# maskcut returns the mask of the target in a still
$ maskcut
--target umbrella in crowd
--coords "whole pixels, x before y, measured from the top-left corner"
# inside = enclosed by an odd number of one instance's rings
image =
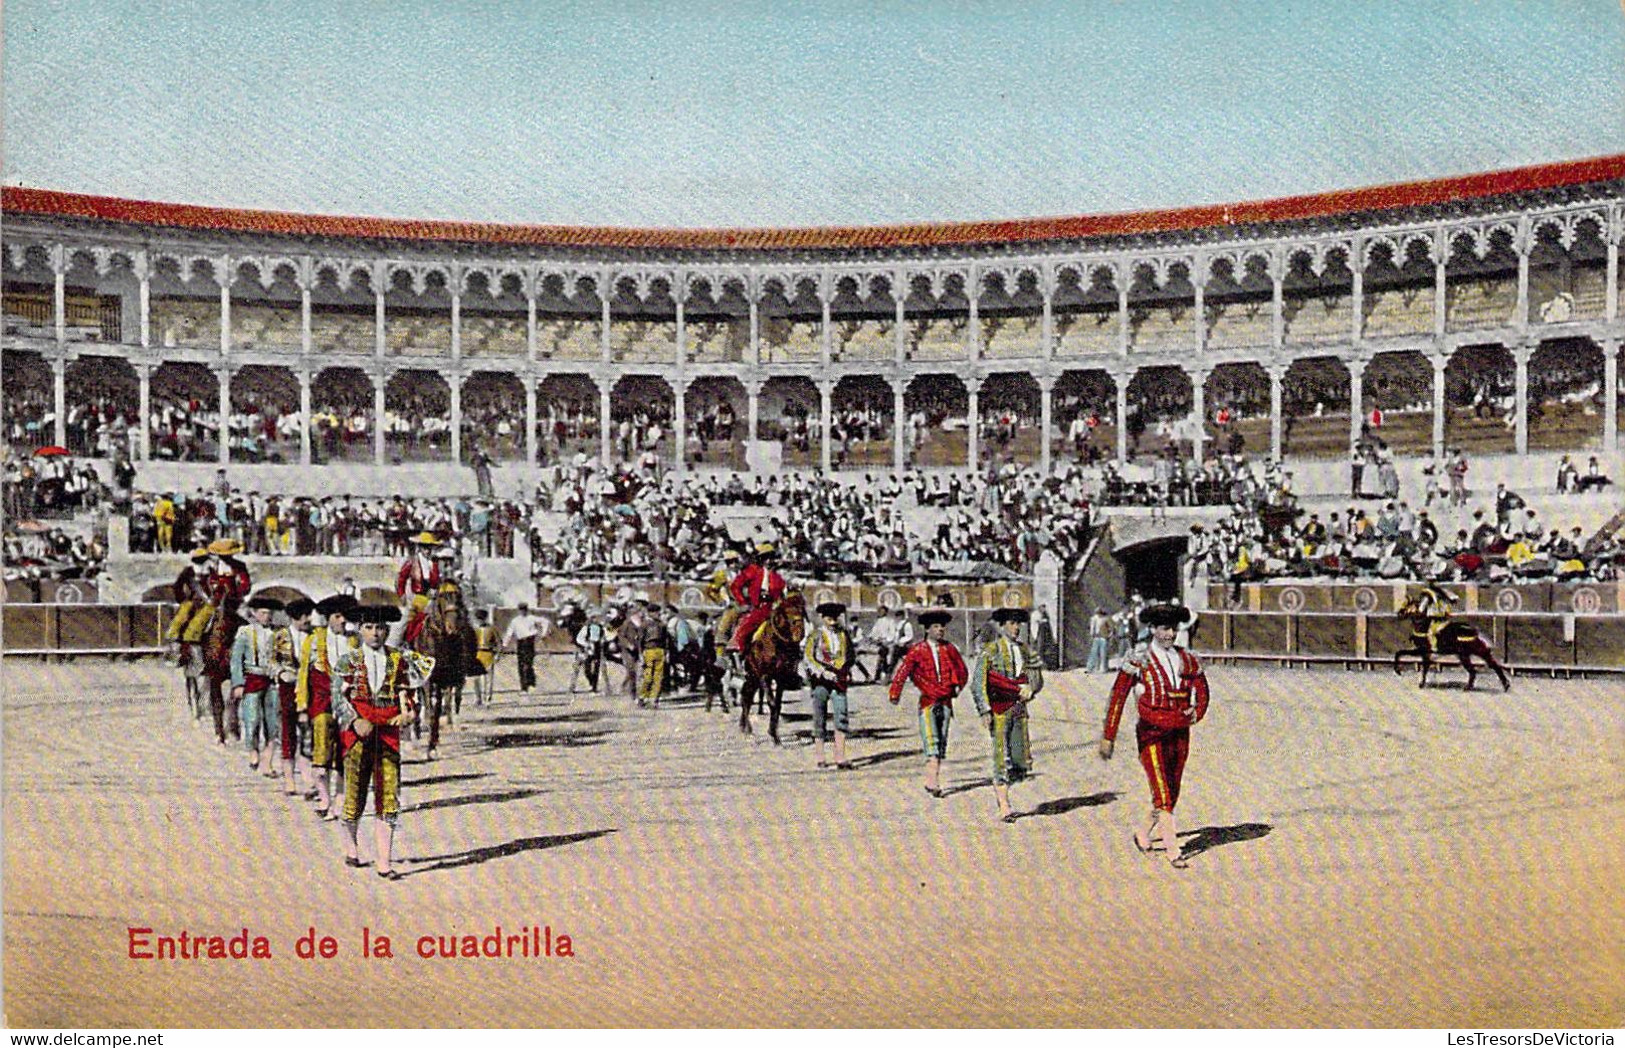
[[[37,448],[33,453],[35,457],[49,457],[68,456],[72,453],[66,448],[58,445],[50,445]]]

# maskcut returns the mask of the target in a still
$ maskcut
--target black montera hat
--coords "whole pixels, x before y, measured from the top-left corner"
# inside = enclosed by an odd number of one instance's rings
[[[1159,604],[1145,607],[1139,614],[1140,622],[1148,626],[1164,626],[1177,629],[1191,620],[1191,612],[1183,606],[1171,604]]]
[[[917,619],[922,626],[943,625],[949,624],[952,619],[951,613],[945,610],[935,609],[922,612]]]
[[[263,596],[256,596],[248,601],[248,607],[252,609],[268,609],[272,611],[282,610],[284,606],[282,602],[274,598]]]
[[[307,616],[315,609],[315,604],[307,598],[301,597],[287,604],[284,610],[290,618],[299,619]]]
[[[346,614],[358,605],[356,599],[352,596],[341,594],[336,594],[327,597],[315,604],[314,610],[325,617],[337,614]]]
[[[358,604],[345,613],[348,620],[360,624],[389,624],[400,620],[401,612],[399,608],[389,605],[362,605]]]
[[[1030,614],[1026,609],[1018,608],[1000,608],[993,612],[991,618],[996,623],[1002,624],[1008,622],[1027,623],[1030,618]]]
[[[825,602],[818,605],[816,610],[820,615],[828,617],[838,617],[844,614],[847,610],[844,604],[837,602]]]

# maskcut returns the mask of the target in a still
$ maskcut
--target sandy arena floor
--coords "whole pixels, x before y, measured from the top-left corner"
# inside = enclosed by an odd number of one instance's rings
[[[1417,688],[1387,675],[1216,668],[1212,713],[1196,731],[1180,811],[1190,870],[1137,854],[1128,835],[1149,806],[1128,723],[1110,765],[1094,755],[1108,678],[1058,674],[1033,709],[1038,778],[1017,788],[1018,823],[995,821],[986,738],[963,699],[942,801],[922,791],[914,715],[858,688],[854,772],[817,771],[804,707],[792,703],[782,750],[687,702],[645,712],[619,697],[561,695],[566,664],[545,665],[542,694],[499,693],[495,706],[469,711],[435,763],[408,755],[398,850],[407,877],[393,884],[341,864],[340,830],[247,769],[244,750],[222,748],[185,713],[173,672],[152,662],[44,664],[4,662],[4,1019],[13,1026],[641,1025],[1620,1026],[1625,1010],[1625,684],[1519,679],[1510,693]],[[574,958],[419,959],[419,936],[493,934],[533,925],[571,936]],[[130,960],[129,927],[165,934],[265,935],[272,960]],[[337,958],[299,959],[294,943],[309,927],[338,941]],[[363,928],[391,937],[393,960],[361,957]]]

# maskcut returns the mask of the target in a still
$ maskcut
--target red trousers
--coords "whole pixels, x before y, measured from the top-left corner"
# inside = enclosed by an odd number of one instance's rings
[[[1146,772],[1155,809],[1172,813],[1178,800],[1183,771],[1189,749],[1189,728],[1162,728],[1142,720],[1137,723],[1136,734],[1140,760]]]
[[[295,707],[296,685],[292,682],[278,682],[281,723],[281,733],[280,744],[281,758],[286,761],[293,760],[298,747],[298,719]]]

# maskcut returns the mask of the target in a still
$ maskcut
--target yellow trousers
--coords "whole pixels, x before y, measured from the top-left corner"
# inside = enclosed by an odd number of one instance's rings
[[[190,643],[201,643],[213,616],[214,609],[211,604],[188,601],[181,604],[177,610],[165,634],[165,640],[180,640]]]
[[[666,650],[658,648],[646,648],[642,653],[642,670],[639,682],[638,696],[641,701],[658,701],[663,685],[666,661]]]

